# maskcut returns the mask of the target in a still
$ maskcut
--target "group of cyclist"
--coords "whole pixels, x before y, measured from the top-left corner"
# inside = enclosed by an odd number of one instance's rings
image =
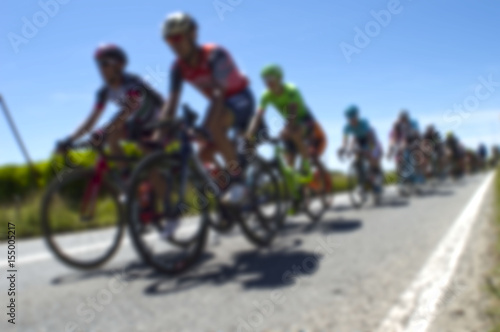
[[[120,142],[125,139],[161,142],[168,133],[160,129],[148,129],[148,124],[175,119],[184,81],[189,83],[208,99],[209,103],[202,126],[210,139],[198,149],[200,158],[204,163],[216,163],[216,153],[221,155],[231,180],[222,197],[222,201],[229,204],[236,204],[244,199],[246,190],[242,171],[246,164],[245,147],[256,143],[266,128],[263,119],[267,107],[271,105],[284,117],[285,124],[281,134],[287,151],[286,158],[290,165],[294,165],[297,156],[301,157],[306,168],[309,162],[322,169],[319,159],[328,144],[324,130],[315,118],[297,87],[284,81],[284,71],[277,65],[266,66],[261,74],[267,89],[256,103],[247,78],[240,70],[228,51],[216,44],[200,44],[197,37],[198,25],[192,17],[185,13],[173,13],[167,17],[162,27],[162,37],[176,57],[170,71],[170,87],[166,99],[138,76],[130,74],[125,70],[127,63],[126,53],[118,46],[109,44],[100,46],[95,53],[95,59],[105,84],[98,92],[93,110],[81,126],[67,138],[57,144],[60,149],[68,148],[75,141],[91,131],[97,123],[108,100],[119,106],[120,110],[107,126],[96,133],[99,142],[106,142],[115,156],[123,154]],[[451,159],[463,168],[464,148],[453,134],[449,134],[443,142],[433,126],[429,126],[423,134],[419,132],[418,124],[409,116],[408,112],[403,111],[394,125],[390,138],[390,156],[395,155],[401,168],[405,167],[405,162],[416,156],[411,152],[419,147],[424,153],[421,162],[413,163],[417,170],[414,174],[414,181],[423,182],[429,165],[434,162],[440,167],[444,167],[444,157],[448,152]],[[374,130],[367,120],[361,119],[357,106],[351,106],[346,110],[347,124],[344,129],[344,140],[339,152],[342,157],[348,150],[351,136],[361,152],[368,160],[374,175],[374,191],[381,192],[383,182],[381,162],[383,150]],[[130,172],[125,165],[117,164],[124,177]],[[147,152],[147,144],[142,148]]]
[[[408,111],[402,110],[392,127],[390,134],[388,158],[396,158],[398,181],[417,185],[422,184],[429,178],[445,178],[448,174],[458,178],[467,172],[474,172],[482,169],[486,166],[488,154],[486,146],[481,143],[476,151],[466,149],[453,132],[448,132],[444,140],[433,125],[428,125],[425,131],[421,132],[417,121],[411,117]],[[349,146],[349,136],[353,138],[351,141],[357,149],[357,156],[367,159],[370,164],[370,172],[366,176],[371,176],[375,193],[380,193],[383,182],[382,170],[380,165],[383,155],[383,151],[374,128],[370,126],[369,121],[359,118],[359,108],[351,105],[345,112],[348,122],[344,130],[344,137],[342,146],[339,150],[339,156],[344,156]],[[358,178],[363,176],[358,174]]]

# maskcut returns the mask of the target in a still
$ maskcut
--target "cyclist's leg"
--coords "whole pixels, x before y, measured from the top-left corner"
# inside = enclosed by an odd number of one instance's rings
[[[255,101],[252,93],[247,89],[238,94],[231,97],[226,101],[226,107],[231,116],[231,120],[228,129],[233,129],[235,134],[234,139],[230,140],[227,134],[227,130],[225,136],[235,153],[236,157],[235,161],[237,162],[240,168],[245,168],[247,161],[247,148],[244,136],[251,122],[255,112]],[[260,123],[257,134],[259,138],[265,137],[264,131],[266,131],[263,123]]]
[[[290,134],[290,130],[289,130],[286,125],[281,132],[280,136],[284,143],[285,153],[285,158],[288,166],[293,168],[295,165],[296,159],[298,152],[298,148],[296,142],[292,138]]]
[[[128,138],[127,129],[125,123],[121,122],[117,122],[111,127],[110,125],[107,135],[107,141],[109,145],[111,154],[114,156],[121,157],[124,155],[123,150],[120,144],[121,141]],[[120,171],[124,171],[128,165],[122,161],[117,161],[116,164]]]
[[[382,149],[379,143],[375,143],[371,148],[368,156],[370,161],[371,171],[373,175],[372,181],[374,188],[375,192],[378,193],[382,191],[383,179],[383,173],[380,164],[381,159],[383,154]]]
[[[299,131],[291,126],[292,125],[287,124],[282,132],[282,138],[286,141],[290,141],[295,147],[295,151],[301,156],[303,160],[309,159],[308,147],[305,141],[306,141],[309,135],[308,128],[299,127]]]
[[[327,145],[327,139],[325,134],[320,125],[315,121],[311,124],[312,128],[309,140],[308,138],[309,146],[308,151],[309,157],[313,163],[320,173],[326,176],[325,181],[326,181],[327,189],[330,191],[332,188],[331,178],[327,170],[323,164],[320,159],[326,149]]]
[[[225,106],[221,111],[216,113],[213,108],[210,109],[204,122],[204,127],[210,134],[210,136],[218,151],[222,156],[226,164],[226,167],[228,167],[237,160],[236,150],[227,134],[230,127],[233,121],[233,115]]]
[[[213,141],[224,158],[226,163],[226,167],[231,177],[231,183],[228,188],[222,199],[226,203],[237,203],[244,199],[246,190],[243,182],[244,171],[247,159],[244,135],[253,117],[255,104],[253,96],[248,89],[238,94],[229,98],[226,102],[224,112],[220,119],[212,117],[210,122],[209,131],[214,135],[219,137]],[[235,132],[235,139],[231,140],[228,135],[228,131],[232,128]],[[221,151],[221,145],[225,149],[225,151]]]

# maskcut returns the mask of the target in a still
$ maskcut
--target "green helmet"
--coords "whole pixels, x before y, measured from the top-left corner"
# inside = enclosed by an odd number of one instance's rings
[[[283,78],[283,71],[280,66],[275,64],[271,64],[263,68],[261,72],[261,76],[264,78],[271,77],[275,77],[281,79]]]
[[[359,109],[356,105],[352,105],[348,107],[345,112],[345,116],[350,119],[357,117],[358,117],[359,113]]]

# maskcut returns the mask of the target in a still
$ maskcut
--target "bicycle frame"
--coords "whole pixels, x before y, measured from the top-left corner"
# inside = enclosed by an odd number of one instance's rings
[[[296,171],[293,166],[289,166],[283,159],[284,150],[279,143],[275,143],[274,146],[275,161],[280,171],[284,176],[286,189],[291,193],[294,199],[300,199],[300,190],[301,186],[306,185],[312,182],[314,178],[312,172],[307,173],[309,174],[304,175]]]
[[[83,199],[81,205],[80,210],[83,220],[90,220],[94,214],[98,195],[106,174],[112,169],[110,166],[110,162],[115,161],[121,161],[129,163],[135,162],[139,159],[135,157],[105,155],[102,148],[97,148],[99,155],[99,157],[94,167],[94,173],[90,181],[85,188]],[[122,183],[117,183],[123,188]]]

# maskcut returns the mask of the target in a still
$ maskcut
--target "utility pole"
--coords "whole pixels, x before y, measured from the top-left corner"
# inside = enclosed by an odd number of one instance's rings
[[[34,178],[36,180],[38,176],[38,173],[35,168],[31,158],[24,143],[16,126],[9,110],[2,95],[0,93],[0,104],[2,105],[2,109],[7,120],[7,122],[14,136],[16,141],[20,148],[23,155],[26,160]]]

